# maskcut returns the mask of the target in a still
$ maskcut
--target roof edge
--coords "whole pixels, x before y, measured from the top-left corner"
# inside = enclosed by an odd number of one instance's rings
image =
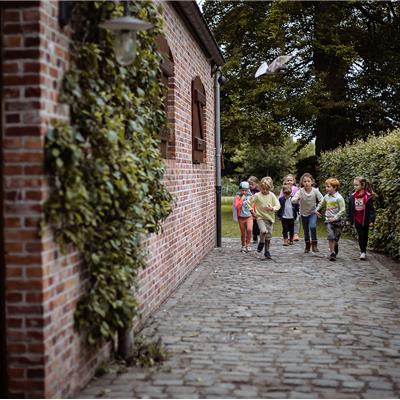
[[[216,65],[220,66],[225,63],[222,53],[214,37],[211,32],[205,19],[199,7],[195,1],[187,1],[168,1],[183,18],[194,35],[201,45],[203,49]]]

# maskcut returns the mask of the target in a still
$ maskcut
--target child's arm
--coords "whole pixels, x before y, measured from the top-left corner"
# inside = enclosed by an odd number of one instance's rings
[[[318,203],[316,209],[317,207],[317,210],[321,208],[320,205],[324,200],[324,197],[318,189],[315,189],[316,196]]]
[[[345,202],[342,196],[341,195],[338,199],[339,212],[337,214],[335,218],[336,221],[341,220],[344,215],[345,217],[346,211]]]
[[[300,194],[301,190],[298,190],[294,195],[291,200],[292,202],[292,204],[299,204],[300,200]]]
[[[238,210],[240,210],[243,204],[244,198],[244,197],[242,198],[241,196],[237,195],[235,195],[234,202],[234,207]]]
[[[280,203],[275,195],[276,194],[271,193],[272,195],[272,197],[273,201],[272,199],[273,204],[272,205],[273,211],[278,211],[281,207]]]
[[[325,204],[326,202],[326,201],[325,197],[323,197],[322,201],[319,202],[316,208],[316,214],[320,219],[322,216],[323,215],[319,212]]]

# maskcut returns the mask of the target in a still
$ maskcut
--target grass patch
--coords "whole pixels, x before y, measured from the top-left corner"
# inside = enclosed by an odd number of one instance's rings
[[[240,231],[238,223],[233,220],[232,206],[233,198],[231,197],[224,197],[222,201],[222,237],[240,237]],[[317,235],[318,239],[326,239],[327,235],[326,227],[324,223],[321,219],[318,219],[317,228]],[[280,220],[277,217],[273,226],[273,237],[282,237],[282,228]],[[347,229],[342,233],[342,238],[347,239],[355,239]],[[300,237],[303,238],[303,231],[300,227]]]

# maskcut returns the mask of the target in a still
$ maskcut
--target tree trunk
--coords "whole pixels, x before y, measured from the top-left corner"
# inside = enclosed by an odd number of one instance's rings
[[[342,57],[338,56],[335,50],[335,46],[339,44],[338,33],[339,25],[342,19],[344,6],[342,2],[327,2],[315,2],[314,36],[315,38],[313,45],[313,58],[317,83],[321,81],[325,92],[329,96],[323,98],[318,106],[319,110],[315,126],[316,148],[317,155],[323,151],[333,149],[345,143],[349,133],[349,121],[347,117],[347,112],[345,104],[346,98],[346,84],[345,77],[348,66]]]

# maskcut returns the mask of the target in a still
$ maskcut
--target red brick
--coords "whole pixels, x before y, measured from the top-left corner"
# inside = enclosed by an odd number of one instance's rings
[[[6,123],[19,123],[20,121],[20,115],[18,114],[7,114],[6,117]]]
[[[18,63],[3,62],[3,73],[8,74],[13,74],[18,73],[19,68]]]
[[[6,128],[6,135],[9,136],[40,136],[44,134],[46,129],[39,126],[24,126],[22,127],[12,127]]]

